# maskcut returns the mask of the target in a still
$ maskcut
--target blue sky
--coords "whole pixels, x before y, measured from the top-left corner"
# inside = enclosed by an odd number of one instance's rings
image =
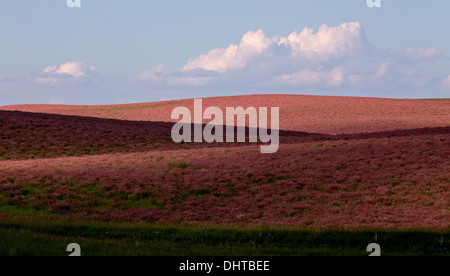
[[[450,70],[449,1],[381,0],[382,8],[368,8],[365,0],[281,0],[275,1],[263,0],[227,1],[205,0],[163,0],[159,1],[81,0],[82,8],[68,8],[65,0],[15,1],[0,1],[0,105],[32,103],[97,104],[156,101],[168,99],[263,93],[290,93],[303,94],[411,98],[450,97]]]

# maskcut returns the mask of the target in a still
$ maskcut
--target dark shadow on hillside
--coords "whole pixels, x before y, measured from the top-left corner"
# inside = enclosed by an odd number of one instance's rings
[[[68,156],[94,155],[112,153],[123,153],[149,151],[160,151],[220,147],[239,147],[249,145],[254,145],[254,143],[177,143],[173,142],[171,134],[173,123],[164,122],[132,121],[86,117],[12,111],[0,111],[0,160],[15,160],[39,158],[50,158]],[[369,133],[333,135],[280,130],[280,144],[305,143],[305,142],[379,138],[385,138],[405,136],[415,136],[429,134],[450,134],[450,127],[442,127]],[[245,133],[248,141],[250,129],[245,127]],[[235,137],[238,129],[235,126]]]

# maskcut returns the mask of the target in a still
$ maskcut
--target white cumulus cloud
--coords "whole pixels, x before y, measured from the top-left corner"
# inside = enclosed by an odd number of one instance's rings
[[[364,32],[359,22],[351,22],[349,23],[344,23],[336,27],[328,27],[326,24],[321,26],[315,34],[312,28],[304,28],[300,33],[294,32],[290,34],[287,38],[280,37],[279,44],[285,44],[291,47],[292,49],[293,56],[305,56],[313,58],[320,58],[323,60],[327,60],[333,57],[340,57],[362,49],[366,46],[366,41]]]
[[[86,64],[81,62],[67,62],[58,66],[56,65],[52,65],[48,66],[41,72],[32,77],[33,81],[38,84],[54,86],[67,85],[74,85],[86,83],[94,83],[97,81],[96,76],[96,67],[91,65]]]
[[[360,22],[349,22],[334,26],[323,25],[316,31],[307,27],[299,31],[295,31],[286,36],[269,36],[262,30],[246,32],[237,44],[231,44],[227,47],[213,49],[206,53],[190,60],[182,67],[175,70],[166,70],[160,65],[142,72],[132,80],[160,87],[207,87],[213,89],[219,87],[238,90],[248,89],[253,91],[266,88],[279,88],[297,92],[308,91],[343,91],[347,93],[366,91],[384,91],[390,93],[401,86],[406,89],[423,87],[433,76],[421,69],[422,64],[435,61],[442,55],[434,48],[407,48],[401,51],[393,52],[383,48],[378,48],[367,39],[364,29]],[[450,87],[449,80],[443,80],[441,86]]]
[[[334,58],[341,58],[361,50],[367,45],[364,33],[360,23],[356,22],[342,24],[336,27],[329,27],[323,24],[315,34],[311,28],[305,28],[300,33],[294,32],[287,37],[278,37],[280,36],[269,37],[261,30],[248,32],[243,36],[239,45],[232,44],[228,48],[222,49],[218,48],[213,50],[208,53],[190,61],[184,66],[183,70],[201,69],[215,71],[222,73],[234,69],[242,69],[247,67],[252,59],[261,58],[275,58],[287,48],[288,54],[293,60],[307,59],[315,61],[327,61]]]
[[[231,45],[225,49],[215,49],[206,54],[188,62],[188,64],[182,69],[185,71],[196,69],[201,69],[219,72],[224,72],[231,69],[241,69],[246,67],[249,60],[254,57],[262,54],[267,51],[270,46],[277,41],[273,38],[268,38],[262,30],[255,31],[257,32],[250,31],[243,36],[240,45]]]

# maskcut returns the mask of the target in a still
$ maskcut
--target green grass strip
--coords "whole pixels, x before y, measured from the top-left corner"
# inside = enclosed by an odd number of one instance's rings
[[[450,238],[450,233],[445,233],[422,231],[384,231],[362,230],[347,231],[333,230],[308,230],[235,228],[208,228],[181,226],[177,227],[124,223],[107,224],[91,223],[67,223],[43,222],[23,223],[0,221],[0,255],[13,256],[66,256],[70,254],[65,251],[68,244],[77,243],[81,245],[83,256],[306,256],[310,255],[337,256],[367,256],[366,248],[369,243],[377,242],[382,248],[382,256],[407,256],[440,255],[449,256]]]

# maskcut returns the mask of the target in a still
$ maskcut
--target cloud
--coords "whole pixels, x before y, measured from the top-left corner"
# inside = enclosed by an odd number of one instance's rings
[[[387,75],[389,70],[392,66],[392,62],[386,62],[382,64],[375,70],[377,71],[367,73],[365,72],[358,73],[354,74],[350,74],[348,77],[349,83],[354,86],[365,84],[369,84],[378,81],[383,78]],[[408,72],[412,74],[412,71]]]
[[[167,71],[163,70],[163,65],[159,64],[153,68],[140,73],[133,81],[136,82],[140,82],[149,83],[158,86],[164,86],[175,87],[184,86],[193,87],[204,86],[212,83],[217,75],[215,72],[201,69],[192,70],[188,71],[179,70],[173,71]]]
[[[300,33],[294,32],[287,37],[269,37],[261,30],[248,32],[243,36],[239,45],[232,44],[228,48],[222,49],[215,49],[204,55],[189,61],[183,68],[184,71],[199,69],[214,71],[221,73],[235,69],[245,69],[253,59],[279,58],[281,53],[287,53],[290,58],[298,62],[304,59],[317,62],[318,61],[323,62],[353,54],[364,49],[368,44],[360,23],[355,22],[341,24],[339,27],[329,27],[323,24],[315,34],[311,28],[305,28]]]
[[[319,83],[332,87],[341,86],[344,81],[344,69],[340,66],[328,72],[318,71],[314,71],[309,69],[305,69],[295,73],[291,74],[286,74],[277,77],[273,80],[261,83],[261,86],[281,86],[285,85],[298,86],[302,86],[306,87],[316,85]]]
[[[442,83],[442,86],[446,89],[450,90],[450,75],[447,76],[447,77],[443,79],[441,83]]]
[[[445,56],[445,55],[439,52],[438,52],[436,48],[421,48],[415,49],[411,48],[407,48],[395,54],[395,57],[398,61],[409,64],[415,64],[423,62],[432,61],[436,60]]]
[[[165,70],[161,64],[139,74],[134,80],[160,87],[203,87],[212,89],[225,88],[229,90],[251,90],[279,88],[297,92],[308,91],[342,91],[358,95],[361,91],[377,93],[396,93],[395,88],[422,89],[433,76],[421,69],[423,64],[434,62],[444,55],[434,48],[407,48],[401,51],[392,52],[387,49],[377,47],[368,40],[364,29],[360,22],[348,22],[332,27],[324,24],[316,31],[305,26],[300,32],[295,31],[286,36],[269,36],[263,30],[251,31],[244,34],[238,44],[231,44],[225,48],[217,48],[190,60],[183,66],[175,70]],[[443,81],[442,85],[447,87],[449,81]]]
[[[96,67],[91,65],[86,64],[81,62],[68,62],[58,66],[56,65],[47,66],[43,71],[31,77],[32,81],[38,84],[44,85],[55,86],[78,85],[80,84],[95,83],[99,80],[96,79]]]
[[[184,66],[183,71],[188,71],[196,69],[202,69],[210,71],[215,71],[221,73],[231,69],[242,69],[246,67],[249,60],[266,52],[270,46],[278,42],[273,38],[268,38],[262,30],[255,31],[257,32],[250,31],[243,36],[240,45],[231,45],[225,49],[215,49],[206,54],[188,62],[187,66]]]
[[[408,48],[401,52],[400,51],[400,56],[402,56],[409,59],[413,59],[417,60],[422,59],[428,59],[433,58],[438,56],[437,50],[434,48],[420,48],[418,49]]]
[[[331,58],[339,58],[354,53],[363,49],[367,46],[367,41],[363,30],[359,22],[352,22],[348,23],[344,23],[336,27],[329,27],[326,25],[322,25],[319,29],[317,33],[313,33],[313,29],[305,28],[299,33],[295,32],[291,33],[287,38],[280,38],[278,45],[285,44],[292,48],[292,55],[295,57],[301,57],[305,56],[313,59],[328,60]]]

